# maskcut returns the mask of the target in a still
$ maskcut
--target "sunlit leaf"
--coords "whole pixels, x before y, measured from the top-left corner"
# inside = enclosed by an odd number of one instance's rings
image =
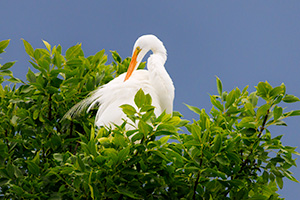
[[[220,101],[216,100],[216,98],[214,96],[210,96],[211,103],[217,108],[221,111],[225,110],[224,109],[224,108]]]
[[[217,88],[218,92],[221,97],[222,94],[222,83],[220,79],[216,76]]]
[[[135,108],[132,106],[128,104],[123,104],[125,105],[121,105],[120,108],[122,108],[123,112],[128,115],[134,115],[136,112]]]
[[[77,44],[77,45],[70,47],[66,52],[66,59],[69,60],[75,58],[77,58],[79,56],[84,56],[83,52],[81,48],[81,44]]]
[[[51,45],[47,42],[48,41],[42,40],[44,44],[50,53],[51,53]]]
[[[270,105],[268,104],[264,104],[266,105],[262,105],[262,106],[258,108],[256,117],[259,118],[262,116],[268,115],[267,114],[268,110],[270,109]]]
[[[134,101],[138,108],[142,108],[141,107],[145,102],[146,97],[142,89],[140,89],[136,94],[134,98]]]
[[[283,109],[281,107],[275,106],[273,112],[274,117],[274,121],[275,121],[279,118],[281,117]]]
[[[235,99],[235,92],[233,89],[227,96],[226,98],[225,109],[227,109],[234,103]]]
[[[34,57],[34,50],[30,44],[25,40],[23,38],[23,42],[25,49],[26,52],[29,56]]]
[[[198,108],[194,106],[192,106],[185,104],[190,110],[200,115],[201,114],[201,110]]]
[[[8,45],[10,41],[10,39],[6,40],[0,41],[0,54],[4,52],[4,50]]]

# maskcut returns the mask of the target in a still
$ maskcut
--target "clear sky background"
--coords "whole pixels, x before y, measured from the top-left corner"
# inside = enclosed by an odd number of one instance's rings
[[[24,80],[29,66],[29,57],[25,52],[21,38],[23,38],[32,44],[34,48],[44,47],[42,39],[47,41],[52,45],[62,44],[64,53],[67,48],[81,42],[85,56],[92,55],[104,48],[112,61],[109,50],[115,50],[124,58],[131,56],[133,45],[136,39],[143,34],[153,33],[162,40],[168,51],[168,59],[165,66],[173,80],[176,90],[174,109],[181,112],[185,118],[191,120],[198,117],[187,109],[183,103],[203,108],[209,111],[211,107],[209,94],[217,94],[215,79],[216,75],[223,81],[223,89],[229,91],[236,87],[243,88],[249,84],[249,91],[253,91],[258,82],[267,80],[274,87],[284,82],[287,88],[287,93],[300,97],[300,1],[223,1],[155,1],[94,1],[65,0],[37,1],[29,0],[25,1],[0,1],[0,40],[11,39],[11,43],[2,56],[1,64],[10,61],[17,61],[12,70],[15,76]],[[289,127],[279,127],[274,130],[273,136],[284,134],[283,139],[284,145],[299,146],[300,142],[299,124],[300,117],[295,117],[286,121]],[[287,199],[298,199],[300,194],[300,184],[284,178],[284,189],[278,192]],[[288,110],[300,109],[300,103],[296,102],[294,106],[286,104]],[[296,178],[300,181],[300,167],[292,169]],[[296,164],[300,165],[299,159]]]

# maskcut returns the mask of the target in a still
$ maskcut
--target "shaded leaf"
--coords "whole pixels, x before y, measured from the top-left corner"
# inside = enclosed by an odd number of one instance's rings
[[[217,134],[214,139],[214,152],[218,153],[220,151],[222,143],[222,139],[221,134]]]
[[[14,65],[15,62],[9,62],[5,63],[2,67],[1,65],[0,70],[6,70],[10,68]]]
[[[300,101],[299,98],[293,95],[287,95],[289,94],[285,95],[283,99],[282,100],[287,103],[293,103],[299,101]]]

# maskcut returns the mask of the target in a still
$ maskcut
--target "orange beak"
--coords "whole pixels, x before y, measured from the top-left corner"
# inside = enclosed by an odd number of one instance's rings
[[[141,50],[140,48],[136,48],[134,52],[128,69],[125,77],[124,82],[129,79],[129,78],[132,74],[136,66],[137,62],[137,57],[139,53]]]

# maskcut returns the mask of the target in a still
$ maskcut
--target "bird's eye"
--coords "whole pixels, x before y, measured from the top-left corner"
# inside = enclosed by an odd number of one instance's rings
[[[138,51],[142,50],[141,49],[139,46],[135,49]]]

